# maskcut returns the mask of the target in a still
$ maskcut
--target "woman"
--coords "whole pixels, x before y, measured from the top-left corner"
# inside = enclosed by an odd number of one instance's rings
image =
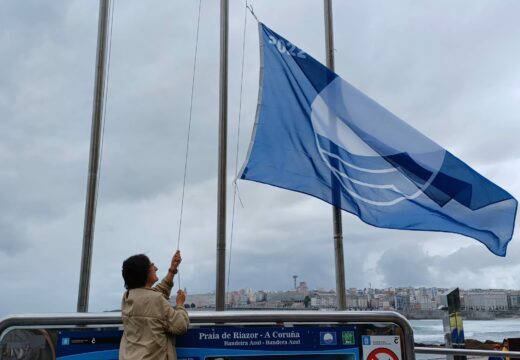
[[[152,286],[158,281],[157,272],[158,268],[149,259],[146,255],[142,254],[132,256],[123,262],[122,274],[125,282],[126,291],[122,300],[122,315],[124,330],[120,345],[119,354],[119,360],[147,359],[176,360],[175,343],[175,335],[181,335],[186,333],[189,323],[188,315],[184,307],[185,293],[181,290],[177,291],[176,306],[172,307],[169,301],[170,293],[173,286],[173,278],[182,259],[178,250],[173,257],[167,274],[158,285]]]

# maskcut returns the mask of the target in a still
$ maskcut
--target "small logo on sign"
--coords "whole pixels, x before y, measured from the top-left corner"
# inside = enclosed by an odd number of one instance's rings
[[[336,345],[337,343],[336,333],[334,332],[320,332],[320,345]]]
[[[342,334],[342,344],[345,345],[355,345],[355,341],[354,332],[352,331],[343,331]]]
[[[370,336],[362,336],[362,341],[363,345],[367,346],[371,345],[371,341]]]
[[[70,338],[62,338],[61,345],[66,346],[66,345],[70,345]]]

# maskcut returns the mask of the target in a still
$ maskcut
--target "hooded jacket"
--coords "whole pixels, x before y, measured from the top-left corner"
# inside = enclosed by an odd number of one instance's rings
[[[124,329],[119,351],[119,360],[177,360],[174,335],[181,335],[186,333],[189,323],[188,315],[183,305],[171,306],[169,299],[173,283],[163,279],[158,285],[152,288],[140,288],[128,290],[123,296],[122,303],[122,317]]]

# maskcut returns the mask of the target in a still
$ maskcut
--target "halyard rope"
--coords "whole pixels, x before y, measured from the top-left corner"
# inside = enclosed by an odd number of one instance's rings
[[[189,113],[189,117],[187,133],[187,137],[185,154],[184,169],[182,189],[180,212],[179,221],[178,233],[177,246],[177,250],[179,250],[180,244],[182,226],[185,191],[186,185],[187,169],[189,150],[190,139],[193,108],[193,104],[195,83],[195,79],[197,59],[199,38],[200,21],[201,9],[201,0],[199,0],[198,11],[196,34],[196,39],[195,44],[193,66],[191,92]],[[178,278],[179,288],[180,290],[180,273],[178,273]]]

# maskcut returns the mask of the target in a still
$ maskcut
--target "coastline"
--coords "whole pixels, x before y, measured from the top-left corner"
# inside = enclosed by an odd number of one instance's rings
[[[462,313],[463,320],[494,320],[498,319],[502,320],[507,319],[515,320],[520,319],[520,313],[516,310],[508,310],[488,312],[484,311],[470,311],[464,310],[460,312]],[[412,311],[397,311],[401,314],[410,320],[442,320],[445,312],[441,310],[414,310]]]
[[[495,350],[497,345],[501,347],[503,346],[503,342],[498,342],[491,340],[481,341],[473,339],[465,339],[465,348],[472,350]],[[430,344],[426,343],[414,342],[414,347],[427,347],[444,348],[446,344]]]
[[[465,348],[469,350],[480,350],[487,351],[505,348],[505,340],[509,338],[509,349],[516,351],[520,343],[515,339],[520,339],[520,321],[517,316],[516,318],[512,318],[489,320],[468,320],[464,322]],[[414,345],[417,347],[429,347],[441,349],[445,347],[445,339],[442,321],[438,319],[429,319],[425,320],[412,320],[411,323],[414,334]]]

